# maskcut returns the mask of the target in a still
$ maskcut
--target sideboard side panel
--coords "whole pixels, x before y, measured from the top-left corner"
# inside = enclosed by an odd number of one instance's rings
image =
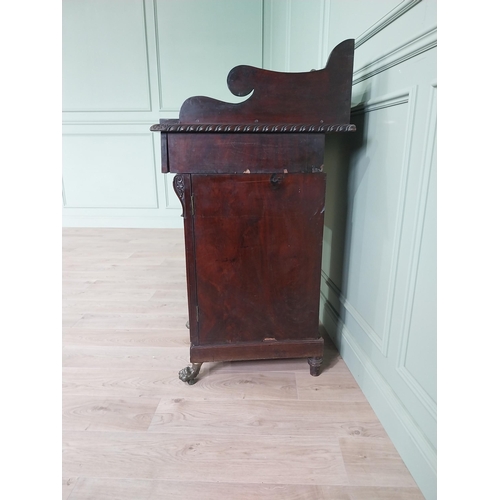
[[[201,345],[247,342],[261,342],[309,339],[318,339],[320,272],[325,186],[325,173],[303,174],[192,175],[195,213],[194,219],[196,272],[199,313],[199,340]]]

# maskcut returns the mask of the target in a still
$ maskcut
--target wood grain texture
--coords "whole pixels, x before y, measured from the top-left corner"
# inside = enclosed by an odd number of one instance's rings
[[[83,316],[82,314],[74,313],[69,313],[63,310],[62,317],[62,326],[63,328],[67,327],[71,327],[75,325],[77,322],[81,320]]]
[[[65,291],[64,296],[65,300],[88,301],[86,300],[100,301],[104,300],[133,301],[146,301],[152,298],[156,290],[138,289],[132,287],[128,288],[112,289],[105,290],[101,289],[96,291],[94,285],[89,285],[83,290],[77,290]]]
[[[189,481],[207,480],[243,483],[292,484],[302,484],[301,474],[308,469],[308,484],[339,485],[348,484],[338,440],[334,438],[306,436],[281,436],[277,435],[251,436],[211,435],[207,433],[193,433],[186,435],[147,433],[86,432],[68,431],[63,434],[63,469],[66,475],[71,475],[125,478],[161,479]],[[273,464],[270,468],[270,456]]]
[[[112,369],[114,368],[131,370],[152,369],[161,370],[166,366],[170,366],[187,362],[186,349],[181,347],[159,347],[119,346],[77,347],[63,346],[62,367],[87,367]]]
[[[323,372],[319,378],[309,377],[306,360],[250,361],[203,364],[198,383],[189,387],[178,379],[178,370],[186,365],[189,357],[189,332],[187,328],[186,277],[181,279],[178,267],[185,264],[174,257],[169,261],[168,248],[183,249],[183,232],[178,230],[66,229],[63,240],[66,255],[72,254],[71,268],[62,267],[68,293],[63,301],[63,414],[64,443],[62,500],[152,500],[196,498],[204,499],[419,500],[423,498],[340,356],[326,338]],[[173,315],[167,312],[178,290],[186,312]],[[149,299],[118,293],[135,288],[154,293]],[[78,296],[76,292],[90,289],[100,297]],[[87,257],[100,255],[107,264],[104,271],[96,260]],[[125,266],[135,253],[144,263]],[[166,256],[167,263],[153,257],[155,252]]]
[[[62,481],[62,500],[67,500],[75,487],[77,481],[77,477],[72,477],[68,478],[63,476]]]
[[[196,173],[243,174],[248,168],[252,174],[257,173],[272,172],[281,173],[285,170],[290,173],[295,172],[312,172],[314,168],[318,169],[322,167],[324,159],[324,134],[240,134],[224,133],[220,134],[169,134],[168,138],[169,170],[174,173]]]
[[[358,487],[294,484],[295,485],[275,484],[252,484],[212,482],[186,482],[158,480],[96,478],[70,478],[69,489],[71,493],[71,500],[135,500],[139,499],[156,500],[184,500],[188,498],[197,498],[205,500],[222,500],[227,498],[240,500],[425,500],[418,488],[378,487]]]
[[[415,482],[402,461],[392,443],[388,438],[383,440],[374,440],[370,438],[350,439],[352,438],[340,438],[339,440],[346,470],[351,484],[362,486],[385,486],[416,487]]]
[[[79,480],[70,499],[73,500],[135,500],[145,498],[149,500],[184,500],[188,498],[197,498],[205,500],[221,500],[225,499],[244,500],[351,500],[346,486],[335,486],[295,484],[259,484],[216,482],[188,482],[153,480],[84,478]]]
[[[261,399],[266,400],[297,399],[297,393],[294,373],[275,372],[262,374],[258,373],[239,374],[211,374],[205,377],[209,367],[203,365],[198,382],[186,394],[186,385],[178,379],[178,369],[184,366],[187,362],[188,351],[186,353],[186,361],[176,366],[167,366],[162,370],[140,370],[95,368],[91,369],[75,368],[63,368],[63,394],[94,395],[113,397],[186,397],[190,399],[204,399],[209,398],[214,400],[235,399]]]
[[[190,342],[186,335],[186,327],[180,328],[159,328],[129,329],[89,329],[73,327],[74,328],[63,328],[63,342],[65,347],[78,346],[89,346],[93,347],[104,346],[121,346],[125,347],[130,346],[171,347],[180,347],[189,348]]]
[[[195,196],[195,216],[193,220],[195,235],[196,288],[199,310],[199,345],[208,345],[230,343],[236,345],[241,342],[262,342],[266,338],[273,338],[278,341],[318,339],[318,313],[325,182],[325,174],[297,174],[278,175],[273,174],[237,175],[192,175],[193,192]],[[322,348],[316,353],[305,353],[303,357],[321,356]],[[293,352],[289,354],[274,357],[302,357]],[[226,360],[234,359],[227,355]]]
[[[101,398],[93,396],[65,396],[63,404],[63,428],[67,430],[98,431],[146,431],[150,425],[160,400],[159,398]]]
[[[368,487],[350,487],[349,490],[350,499],[353,500],[425,500],[424,497],[418,487],[386,487],[370,486]]]
[[[157,329],[166,323],[177,328],[182,328],[185,324],[187,320],[187,306],[182,309],[178,308],[168,311],[163,314],[142,312],[138,311],[133,313],[108,311],[104,312],[99,312],[100,307],[96,307],[97,311],[96,313],[73,314],[67,317],[67,325],[83,328],[114,328],[123,329],[127,328],[138,329]],[[125,310],[126,306],[122,304],[121,308]]]
[[[202,428],[211,434],[225,435],[229,434],[240,435],[304,435],[339,437],[360,436],[388,438],[369,405],[365,402],[345,403],[318,401],[263,400],[219,401],[196,401],[180,398],[161,400],[149,428],[149,432],[178,433],[188,434]],[[304,427],[303,422],[314,421],[314,426]]]
[[[121,300],[117,300],[111,293],[108,300],[96,300],[91,303],[86,300],[77,301],[73,300],[63,300],[63,306],[65,310],[71,313],[109,315],[118,314],[154,316],[159,315],[166,316],[171,315],[186,314],[187,306],[185,299],[174,301],[161,301],[139,300],[125,296]]]
[[[284,484],[249,484],[221,482],[187,482],[156,480],[83,478],[78,480],[70,500],[136,500],[140,499],[157,500],[183,500],[190,498],[204,500],[223,500],[227,499],[238,500],[351,500],[346,486],[333,486],[296,484],[292,485]],[[403,499],[413,500],[413,497],[397,497]]]
[[[366,401],[365,397],[344,363],[335,364],[335,368],[330,371],[322,373],[321,377],[311,377],[309,373],[299,372],[296,373],[297,390],[299,399],[303,400],[340,401]]]

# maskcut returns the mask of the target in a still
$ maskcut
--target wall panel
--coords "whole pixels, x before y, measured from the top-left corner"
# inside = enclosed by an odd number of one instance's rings
[[[357,10],[342,0],[331,0],[328,44],[330,49],[345,38],[354,38],[356,42],[353,85],[353,121],[359,129],[352,137],[338,137],[327,141],[325,167],[328,177],[320,314],[323,322],[426,498],[436,498],[437,441],[436,436],[437,401],[436,396],[436,108],[436,6],[433,0],[411,0],[379,2],[359,1]]]
[[[436,243],[436,171],[433,167],[430,177],[429,189],[425,206],[425,216],[420,240],[418,242],[418,253],[416,265],[416,273],[409,297],[410,303],[407,313],[407,327],[403,332],[400,362],[398,367],[404,377],[408,379],[412,388],[419,396],[432,413],[436,414],[436,341],[435,337],[436,313],[436,304],[437,300],[436,289],[437,274],[435,257]]]
[[[242,1],[226,0],[209,1],[205,0],[171,1],[156,0],[156,11],[159,77],[160,79],[160,110],[177,111],[185,99],[194,95],[205,95],[225,101],[236,102],[244,100],[235,96],[227,89],[226,76],[232,68],[241,64],[262,67],[262,2],[258,0],[246,0]]]
[[[151,111],[145,25],[144,4],[138,0],[119,0],[119,12],[116,0],[63,0],[63,111]]]
[[[328,0],[264,0],[264,67],[274,71],[297,72],[304,72],[324,67],[327,55],[323,54],[323,49],[326,45],[325,40],[326,33],[324,29],[325,23],[325,14],[329,6]]]
[[[159,134],[150,133],[149,127],[161,118],[176,118],[184,98],[199,94],[235,101],[242,100],[230,94],[226,84],[227,73],[239,63],[262,67],[263,0],[166,0],[63,0],[63,224],[67,226],[148,227],[180,227],[182,223],[180,204],[172,189],[172,176],[161,174],[159,169],[160,147]]]
[[[323,33],[321,29],[323,21],[324,7],[324,1],[296,0],[291,1],[289,18],[290,26],[290,41],[288,45],[288,71],[297,72],[306,72],[312,69],[318,69],[324,65],[323,61],[319,61],[323,39],[322,38]],[[315,26],[319,29],[310,30],[304,29],[305,26]],[[300,36],[295,35],[300,32]]]
[[[344,284],[345,294],[342,299],[346,312],[386,356],[388,345],[388,330],[395,287],[395,271],[397,263],[401,227],[402,209],[405,194],[412,124],[414,119],[414,103],[410,101],[410,92],[403,92],[393,96],[383,96],[364,105],[362,110],[355,113],[352,120],[364,135],[362,147],[353,151],[348,190],[349,210],[348,218],[351,222],[346,229],[347,241],[346,279]],[[410,132],[406,138],[404,131]]]
[[[429,97],[429,120],[423,157],[424,161],[419,189],[416,223],[411,258],[408,292],[403,317],[403,329],[400,341],[398,361],[398,371],[422,402],[435,419],[437,414],[436,373],[437,358],[435,332],[437,320],[437,294],[436,286],[437,280],[436,257],[437,238],[436,217],[437,213],[436,142],[436,100],[437,84],[432,82]]]
[[[359,1],[353,2],[347,2],[331,0],[331,5],[329,23],[330,31],[325,35],[329,37],[329,46],[332,47],[339,41],[349,38],[360,38],[373,28],[379,20],[384,18],[389,13],[405,2],[402,0],[378,0],[374,2]]]
[[[158,203],[153,139],[150,133],[134,134],[112,132],[97,134],[64,134],[63,139],[63,170],[65,193],[65,208],[158,208]]]

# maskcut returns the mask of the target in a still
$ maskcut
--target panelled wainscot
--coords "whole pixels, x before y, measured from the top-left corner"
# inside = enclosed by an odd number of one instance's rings
[[[190,97],[181,106],[179,119],[160,120],[151,130],[161,132],[162,156],[162,173],[175,172],[174,187],[183,207],[188,292],[191,365],[179,372],[180,379],[194,384],[203,362],[289,358],[308,358],[311,375],[318,376],[323,354],[323,340],[319,335],[319,291],[326,176],[322,171],[326,133],[354,131],[356,126],[349,124],[351,98],[354,40],[345,40],[333,50],[324,69],[305,73],[280,73],[247,66],[239,66],[230,71],[227,81],[230,91],[237,96],[252,95],[243,103],[231,104],[204,97]]]

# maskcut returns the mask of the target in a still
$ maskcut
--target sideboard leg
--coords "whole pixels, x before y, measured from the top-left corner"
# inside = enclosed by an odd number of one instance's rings
[[[323,359],[322,357],[312,357],[307,359],[310,366],[310,374],[313,376],[318,376],[320,372],[320,367],[322,363]]]
[[[192,363],[192,366],[189,366],[179,371],[179,379],[186,382],[190,385],[196,384],[196,378],[200,371],[202,363]]]

